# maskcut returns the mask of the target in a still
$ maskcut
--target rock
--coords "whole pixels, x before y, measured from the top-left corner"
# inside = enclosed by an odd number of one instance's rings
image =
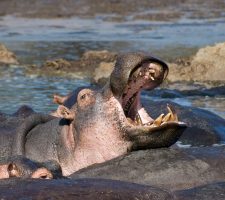
[[[102,62],[98,65],[100,66],[96,68],[94,74],[94,80],[97,84],[98,83],[102,80],[102,82],[106,82],[106,81],[109,77],[112,71],[115,64],[115,62]]]
[[[181,149],[174,149],[170,148],[162,149],[156,149],[141,151],[137,151],[101,164],[96,164],[81,170],[71,175],[71,178],[103,178],[116,180],[120,180],[142,184],[150,185],[174,191],[186,189],[214,182],[225,181],[225,170],[224,166],[225,162],[225,146],[221,147],[204,147]]]
[[[47,199],[84,200],[91,200],[95,199],[104,200],[138,200],[172,200],[173,196],[168,192],[164,190],[158,188],[147,186],[124,182],[118,181],[109,180],[93,179],[87,179],[71,180],[67,179],[61,180],[30,180],[8,179],[0,182],[0,199]]]
[[[170,70],[170,72],[168,76],[168,80],[172,82],[179,81],[190,81],[211,82],[215,81],[218,82],[225,82],[225,43],[220,43],[213,46],[208,46],[199,50],[191,59],[184,59],[180,60],[176,63],[169,64]]]
[[[71,68],[71,64],[70,62],[65,60],[66,59],[55,59],[57,60],[50,61],[46,61],[46,63],[42,66],[45,68],[52,68],[54,70],[62,70],[66,69]]]
[[[194,57],[191,63],[193,71],[195,72],[193,80],[206,81],[225,81],[225,76],[224,78],[225,70],[225,43],[219,43],[221,44],[217,44],[214,46],[210,46],[200,49]]]
[[[79,60],[73,61],[68,61],[64,59],[58,59],[50,61],[48,61],[41,66],[41,68],[29,66],[27,69],[27,72],[33,74],[33,73],[37,74],[52,75],[61,75],[77,77],[84,77],[89,78],[95,83],[100,81],[101,80],[105,81],[111,72],[112,71],[117,54],[112,52],[109,52],[105,50],[101,51],[89,51],[85,52]]]
[[[79,61],[79,66],[81,66],[80,70],[81,69],[84,70],[88,72],[90,77],[96,82],[103,78],[107,78],[110,74],[113,68],[117,55],[116,53],[104,50],[102,51],[88,51],[85,53],[83,55]]]
[[[14,53],[9,51],[3,44],[0,44],[0,63],[5,64],[18,64],[18,62]]]

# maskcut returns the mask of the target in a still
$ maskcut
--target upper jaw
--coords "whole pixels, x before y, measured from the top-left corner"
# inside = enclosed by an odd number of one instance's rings
[[[152,63],[156,63],[159,67],[160,65],[160,70],[157,71],[161,73],[156,73],[155,76],[151,76],[156,80],[152,80],[151,85],[150,87],[153,88],[159,85],[164,80],[168,73],[168,68],[167,64],[160,60],[144,53],[129,53],[122,55],[118,56],[113,72],[112,71],[110,78],[110,82],[109,80],[111,91],[112,91],[114,96],[118,98],[121,98],[125,91],[129,80],[132,75],[137,76],[140,71],[139,70],[143,68],[141,67]],[[144,74],[142,70],[142,75]],[[151,73],[151,71],[148,72]],[[148,74],[147,77],[148,79]]]

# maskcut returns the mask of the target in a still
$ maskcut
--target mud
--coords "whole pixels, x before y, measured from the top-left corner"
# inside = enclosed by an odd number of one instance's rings
[[[116,0],[105,1],[95,0],[77,0],[79,1],[71,0],[50,0],[46,2],[45,0],[35,0],[31,2],[28,0],[22,0],[18,2],[17,0],[2,0],[0,3],[0,15],[4,15],[15,14],[19,16],[35,18],[50,18],[69,17],[76,16],[85,18],[100,17],[108,21],[124,21],[138,19],[162,21],[170,21],[176,20],[182,17],[193,19],[198,18],[198,19],[217,18],[224,17],[225,2],[221,0],[210,1],[210,0],[162,0],[157,1],[139,0],[141,1],[129,0],[122,1]]]

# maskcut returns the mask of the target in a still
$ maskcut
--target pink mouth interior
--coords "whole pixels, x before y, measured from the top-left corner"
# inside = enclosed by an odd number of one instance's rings
[[[127,118],[131,119],[133,121],[137,124],[146,125],[152,124],[154,120],[149,115],[141,104],[140,98],[141,90],[144,89],[152,89],[159,85],[161,82],[163,75],[161,66],[155,63],[144,63],[144,64],[133,72],[128,81],[128,84],[123,94],[122,101],[122,106],[124,110],[124,112]]]

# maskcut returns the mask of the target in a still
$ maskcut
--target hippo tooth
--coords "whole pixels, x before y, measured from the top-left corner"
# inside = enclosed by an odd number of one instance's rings
[[[167,110],[168,108],[169,113],[171,113],[171,121],[179,122],[178,121],[178,117],[176,113],[172,107],[171,109],[169,105],[167,105]]]
[[[153,76],[150,75],[150,79],[154,81],[155,80]]]
[[[153,69],[149,69],[149,71],[151,74],[155,74],[155,70]]]
[[[169,113],[163,118],[162,122],[165,122],[172,121],[171,118],[172,118],[172,114],[170,113]]]
[[[137,113],[135,117],[135,121],[137,124],[138,125],[143,125],[140,115]]]
[[[162,122],[164,114],[161,114],[158,118],[157,117],[153,123],[153,125],[158,126],[160,126]]]
[[[149,123],[152,124],[154,120],[151,118],[144,108],[143,106],[142,109],[141,107],[138,111],[138,114],[142,122],[142,125],[148,125]]]

